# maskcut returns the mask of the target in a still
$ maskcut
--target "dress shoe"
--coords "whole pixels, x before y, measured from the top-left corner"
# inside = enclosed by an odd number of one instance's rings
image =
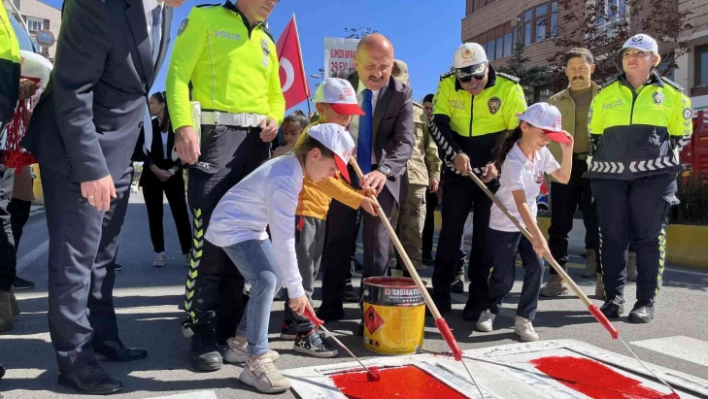
[[[210,333],[203,334],[195,333],[192,338],[191,343],[191,363],[194,368],[201,371],[213,371],[220,370],[223,365],[223,358],[221,353],[217,344],[216,332],[208,332]]]
[[[332,321],[336,321],[341,320],[345,318],[345,314],[344,310],[342,306],[338,306],[330,305],[325,306],[323,305],[317,310],[316,314],[318,318],[326,322]]]
[[[124,362],[138,360],[146,358],[148,353],[147,350],[135,348],[128,348],[118,339],[114,340],[104,341],[103,342],[92,344],[94,352],[110,361],[117,362]]]
[[[654,317],[654,305],[653,301],[637,301],[628,316],[628,322],[633,323],[649,323]]]
[[[123,385],[119,380],[107,373],[96,363],[90,363],[86,365],[78,367],[68,372],[60,372],[58,382],[60,385],[69,387],[74,389],[81,393],[95,395],[107,395],[117,393],[123,389]]]
[[[624,299],[620,297],[612,299],[609,299],[604,303],[600,309],[603,314],[609,319],[615,319],[620,318],[624,310]]]

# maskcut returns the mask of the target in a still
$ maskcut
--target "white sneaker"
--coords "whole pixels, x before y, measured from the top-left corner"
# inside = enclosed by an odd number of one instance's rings
[[[539,336],[535,331],[531,321],[528,319],[518,316],[516,316],[515,321],[515,332],[520,338],[522,342],[531,342],[539,340]]]
[[[153,267],[164,267],[166,263],[165,253],[163,252],[159,252],[155,254],[155,258],[152,264]]]
[[[227,343],[229,348],[223,355],[223,361],[230,363],[246,363],[250,355],[247,348],[247,342],[242,343],[232,337],[227,340]],[[269,350],[266,354],[262,356],[266,357],[274,361],[279,360],[279,354],[273,350]]]
[[[481,332],[489,332],[493,331],[493,322],[496,316],[489,310],[484,310],[481,314],[476,325],[477,330]]]
[[[276,367],[272,359],[266,354],[253,361],[248,360],[239,378],[242,383],[256,388],[259,392],[266,393],[277,393],[284,392],[290,389],[290,384]]]

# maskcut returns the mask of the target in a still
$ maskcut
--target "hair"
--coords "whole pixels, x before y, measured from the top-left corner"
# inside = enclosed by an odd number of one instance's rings
[[[299,142],[294,149],[297,158],[304,162],[307,155],[311,150],[315,149],[319,149],[323,156],[329,158],[334,158],[334,152],[328,148],[319,141],[313,138],[307,134],[299,141]]]
[[[434,98],[434,94],[431,93],[426,95],[423,100],[424,104],[426,102],[430,102],[432,103]]]
[[[591,52],[586,48],[575,47],[570,50],[566,53],[564,57],[564,61],[565,65],[573,58],[582,58],[589,64],[594,64],[594,58]]]
[[[513,147],[516,142],[520,140],[522,136],[522,131],[520,123],[514,130],[507,131],[498,142],[494,150],[496,154],[496,160],[495,160],[497,168],[500,168],[509,152]]]
[[[157,100],[161,104],[165,104],[164,112],[164,116],[160,124],[160,130],[164,132],[165,131],[169,131],[171,124],[170,116],[168,107],[166,99],[166,91],[161,91],[163,92],[158,92],[154,93],[151,97]]]
[[[295,123],[299,124],[301,131],[307,126],[309,122],[307,117],[304,112],[300,110],[297,110],[292,113],[286,116],[283,121],[282,126],[286,123]]]

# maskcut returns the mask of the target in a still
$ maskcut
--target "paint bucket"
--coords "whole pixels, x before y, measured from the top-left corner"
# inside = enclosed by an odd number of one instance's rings
[[[364,287],[363,298],[364,336],[364,345],[366,349],[381,354],[389,354],[393,355],[419,353],[421,352],[423,344],[425,317],[425,306],[423,297],[413,279],[398,277],[371,277],[363,280]]]

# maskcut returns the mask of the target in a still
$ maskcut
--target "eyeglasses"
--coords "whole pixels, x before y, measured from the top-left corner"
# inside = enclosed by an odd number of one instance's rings
[[[485,79],[487,72],[486,64],[481,71],[474,71],[477,73],[471,73],[472,67],[463,68],[456,71],[456,75],[461,83],[467,83],[474,79],[479,81]],[[475,69],[479,69],[479,67]]]

